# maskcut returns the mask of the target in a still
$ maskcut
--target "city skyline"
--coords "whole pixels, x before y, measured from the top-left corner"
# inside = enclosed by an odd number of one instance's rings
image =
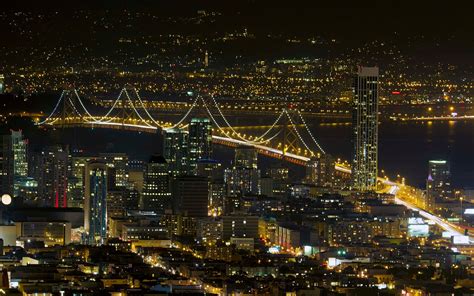
[[[471,3],[457,1],[446,3],[394,0],[380,2],[300,1],[285,3],[253,0],[233,1],[122,1],[66,3],[54,1],[21,5],[13,2],[0,12],[0,35],[3,39],[0,72],[0,294],[5,295],[332,295],[474,295],[474,156],[474,82]]]

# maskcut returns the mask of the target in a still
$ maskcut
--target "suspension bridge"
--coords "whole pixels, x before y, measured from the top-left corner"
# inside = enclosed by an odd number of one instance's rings
[[[225,116],[213,95],[196,95],[185,114],[175,123],[164,120],[158,120],[151,115],[136,89],[127,85],[122,89],[114,102],[104,115],[93,115],[86,106],[75,88],[71,88],[63,90],[55,106],[49,115],[36,124],[41,127],[69,127],[108,128],[144,132],[156,133],[161,130],[165,131],[171,129],[186,129],[188,125],[186,120],[197,107],[202,108],[214,124],[212,138],[214,143],[231,147],[243,145],[255,147],[259,153],[274,158],[281,159],[299,165],[304,165],[314,157],[319,157],[326,153],[309,128],[301,112],[295,106],[289,106],[281,111],[271,125],[259,136],[245,134],[238,131],[243,127],[233,127]],[[380,178],[380,182],[386,186],[384,190],[396,196],[396,202],[402,204],[415,211],[419,211],[422,216],[454,235],[462,235],[463,227],[449,223],[441,218],[419,208],[412,204],[404,194],[406,185]],[[335,163],[335,170],[343,176],[349,177],[351,170],[346,163]],[[470,237],[470,243],[474,245],[474,237]]]
[[[240,131],[241,128],[234,128],[224,114],[222,109],[212,94],[194,96],[189,108],[177,122],[156,119],[145,106],[149,105],[141,98],[137,89],[130,86],[124,86],[108,110],[102,115],[93,115],[75,88],[68,88],[64,89],[50,114],[36,124],[41,127],[59,127],[63,128],[72,127],[104,128],[156,133],[161,130],[178,129],[184,129],[188,126],[186,120],[195,109],[199,108],[203,110],[206,116],[210,118],[213,124],[213,133],[212,138],[214,143],[231,147],[236,147],[240,145],[246,145],[255,147],[259,153],[269,157],[281,159],[299,165],[305,165],[311,158],[320,156],[326,153],[314,136],[308,126],[302,114],[296,107],[291,105],[286,108],[282,109],[272,124],[268,125],[265,131],[259,135],[246,134]],[[349,174],[350,170],[347,165],[339,164],[335,166],[340,173]]]

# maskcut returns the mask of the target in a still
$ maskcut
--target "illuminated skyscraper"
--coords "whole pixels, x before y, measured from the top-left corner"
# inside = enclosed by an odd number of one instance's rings
[[[47,147],[41,151],[37,151],[33,154],[32,161],[33,165],[31,171],[34,178],[38,183],[38,194],[40,198],[45,206],[63,207],[67,207],[68,196],[69,156],[69,149],[60,145],[56,145]]]
[[[109,188],[113,188],[118,187],[123,188],[127,187],[128,183],[128,175],[129,171],[128,164],[128,158],[127,154],[123,153],[101,153],[99,156],[104,159],[105,162],[109,168]]]
[[[187,174],[189,170],[188,153],[188,134],[181,130],[176,128],[164,130],[164,151],[163,155],[167,162],[169,166],[169,171],[173,176],[177,176]]]
[[[14,189],[13,183],[14,185],[13,178],[13,157],[11,145],[11,135],[1,135],[0,138],[0,194],[8,194],[12,195]]]
[[[162,212],[166,207],[170,205],[171,192],[170,187],[170,174],[168,169],[168,165],[164,157],[160,155],[153,155],[150,159],[146,166],[144,174],[144,186],[142,194],[142,202],[141,209]]]
[[[19,195],[19,188],[20,184],[28,175],[28,162],[27,149],[28,141],[23,136],[22,131],[14,131],[12,130],[10,135],[6,135],[0,136],[0,188],[3,193],[13,194],[15,196]]]
[[[353,120],[353,146],[352,179],[354,189],[361,191],[370,191],[376,189],[377,179],[378,149],[378,88],[378,79],[379,71],[377,67],[359,67],[357,75],[354,80]]]
[[[324,187],[330,187],[334,185],[334,181],[335,163],[333,158],[328,154],[324,154],[320,156],[313,158],[307,162],[306,167],[306,173],[305,182],[314,185]]]
[[[209,181],[209,196],[208,200],[209,208],[209,213],[216,216],[221,214],[223,210],[225,192],[224,179],[223,169],[221,163],[215,160],[209,159],[203,159],[198,161],[197,168],[197,175],[207,177]]]
[[[85,184],[84,218],[84,226],[87,237],[86,236],[87,243],[96,245],[98,244],[102,244],[107,237],[107,195],[108,191],[107,186],[107,166],[104,162],[92,161],[86,165]]]
[[[211,159],[212,155],[212,126],[209,118],[192,118],[189,127],[189,156],[190,174],[197,174],[197,162],[202,159]]]
[[[427,201],[427,205],[429,209],[433,210],[436,204],[436,200],[443,201],[443,199],[448,199],[453,197],[453,194],[451,186],[451,179],[450,166],[448,161],[444,160],[429,160],[429,168],[427,181],[426,185]]]
[[[85,170],[86,164],[93,158],[89,156],[84,156],[74,155],[71,159],[71,167],[69,172],[68,183],[68,207],[74,207],[83,208],[84,204],[84,188]]]
[[[22,181],[28,177],[28,160],[27,149],[28,143],[27,139],[24,139],[23,135],[21,130],[17,131],[11,130],[11,142],[13,157],[13,163],[14,185],[14,194],[15,196],[19,195],[19,187]]]
[[[255,195],[261,193],[260,182],[260,171],[257,166],[257,151],[254,147],[246,146],[238,146],[235,151],[235,157],[233,169],[225,169],[225,182],[227,186],[227,194],[231,196]]]

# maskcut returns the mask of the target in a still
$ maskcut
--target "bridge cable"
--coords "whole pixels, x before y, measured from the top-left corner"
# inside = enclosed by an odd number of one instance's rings
[[[261,144],[267,142],[265,141],[261,141],[257,142],[248,140],[241,136],[240,135],[230,124],[226,118],[218,105],[216,101],[212,95],[209,96],[211,97],[221,116],[224,120],[227,125],[239,138],[248,143],[253,144]],[[204,103],[204,100],[203,101]]]
[[[117,98],[112,106],[107,113],[100,118],[100,119],[95,121],[95,123],[103,122],[104,123],[109,123],[114,119],[110,119],[107,121],[103,120],[107,118],[116,106],[121,97],[123,93],[124,89],[122,89],[119,94]]]
[[[285,109],[285,112],[288,118],[289,119],[292,126],[300,140],[309,152],[313,155],[315,155],[314,154],[306,143],[301,136],[299,132],[296,127],[296,126],[293,122],[291,117]],[[285,147],[282,148],[285,149]]]
[[[63,97],[65,93],[65,91],[63,90],[60,96],[60,97],[57,102],[56,105],[53,110],[46,119],[45,119],[41,122],[40,122],[35,125],[41,125],[45,123],[49,120],[56,111],[60,104],[60,103],[63,99]]]
[[[324,150],[315,138],[311,132],[302,115],[300,111],[298,109],[298,113],[303,123],[303,124],[308,132],[310,136],[321,152],[324,154],[327,153]]]
[[[95,121],[95,117],[91,115],[91,114],[87,109],[83,103],[76,89],[74,89],[74,92],[79,102],[83,109],[89,117],[90,118]],[[90,122],[89,120],[88,122]]]
[[[129,95],[127,90],[125,89],[124,91],[130,104],[135,112],[138,116],[144,123],[150,127],[154,127],[148,123],[139,113],[135,107],[132,100],[131,99]],[[121,107],[124,108],[124,106]]]

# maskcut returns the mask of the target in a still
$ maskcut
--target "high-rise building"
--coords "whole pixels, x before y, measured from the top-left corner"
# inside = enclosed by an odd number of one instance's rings
[[[311,158],[311,160],[307,162],[306,167],[306,171],[305,182],[309,184],[318,186],[323,187],[330,187],[334,185],[335,181],[335,162],[332,156],[328,154],[323,154],[316,158]]]
[[[254,147],[244,146],[238,146],[235,151],[235,159],[233,168],[225,170],[225,181],[227,188],[227,194],[231,196],[256,195],[261,193],[260,186],[260,171],[257,166],[257,151]]]
[[[12,130],[10,135],[6,135],[0,136],[0,189],[3,193],[7,193],[11,195],[18,196],[20,183],[28,176],[28,158],[27,151],[28,141],[24,138],[21,130],[17,131]]]
[[[180,129],[174,128],[172,129],[164,130],[164,151],[163,155],[167,162],[169,166],[169,171],[173,176],[177,176],[187,174],[189,170],[188,153],[188,134]]]
[[[258,166],[258,152],[255,148],[251,146],[241,145],[236,148],[235,151],[234,166],[237,167],[254,168],[255,170]]]
[[[267,175],[271,178],[272,182],[272,194],[271,196],[280,198],[285,197],[288,191],[289,185],[289,171],[287,167],[285,167],[280,164],[280,165],[269,168],[267,172]]]
[[[39,198],[45,206],[64,207],[68,207],[68,193],[69,159],[69,149],[60,145],[56,145],[47,147],[41,151],[33,152],[31,173],[34,178],[38,183],[38,194]]]
[[[225,192],[225,188],[223,171],[221,163],[215,160],[209,159],[201,159],[197,165],[197,175],[207,177],[209,181],[209,196],[208,200],[209,210],[209,214],[215,216],[221,215],[223,211]]]
[[[209,118],[192,118],[189,127],[189,142],[188,146],[189,152],[188,154],[189,158],[190,173],[197,174],[197,162],[202,159],[211,159],[212,155],[212,126]]]
[[[172,182],[172,200],[174,213],[192,217],[204,217],[208,216],[208,197],[209,195],[208,178],[199,176],[178,176]]]
[[[353,149],[352,176],[353,188],[360,191],[370,191],[376,189],[377,179],[378,149],[378,91],[379,87],[378,82],[379,71],[377,67],[359,67],[357,75],[354,80],[353,120]]]
[[[87,163],[94,158],[89,156],[83,156],[75,155],[71,157],[71,164],[69,173],[68,192],[68,207],[74,207],[83,208],[84,204],[84,190],[85,168]]]
[[[426,184],[427,205],[428,209],[435,209],[436,200],[440,200],[452,198],[453,194],[451,186],[451,175],[449,162],[445,160],[430,160],[429,163],[428,176]]]
[[[170,187],[170,175],[168,167],[168,164],[163,156],[159,155],[153,155],[150,159],[146,166],[144,174],[144,183],[142,197],[141,208],[145,210],[161,212],[170,205],[171,192]]]
[[[107,237],[107,195],[108,191],[107,184],[107,166],[104,162],[96,161],[91,161],[86,165],[85,184],[84,218],[84,225],[87,243],[96,245],[97,244],[102,244]]]
[[[12,130],[10,135],[4,135],[0,137],[0,189],[3,193],[7,193],[11,195],[18,196],[20,183],[28,176],[28,158],[27,151],[28,141],[24,138],[21,130],[17,131]]]
[[[128,158],[127,154],[123,153],[102,153],[98,156],[103,159],[109,168],[109,188],[122,187],[127,187],[128,183],[128,175],[129,171],[128,164]]]
[[[24,138],[21,130],[17,131],[12,130],[11,135],[13,159],[14,189],[14,196],[19,195],[19,187],[21,182],[28,177],[28,153],[27,155],[28,147],[28,140]]]
[[[0,138],[0,194],[8,194],[13,195],[13,162],[11,150],[11,142],[10,135],[1,135]]]

